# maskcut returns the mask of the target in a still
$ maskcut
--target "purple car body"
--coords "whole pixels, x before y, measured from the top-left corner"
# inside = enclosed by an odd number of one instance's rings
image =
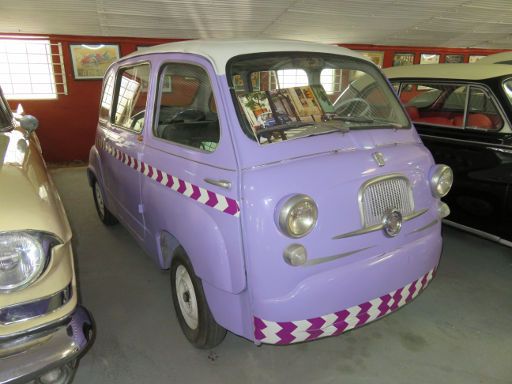
[[[88,173],[91,185],[97,183],[103,206],[125,225],[161,268],[170,268],[177,248],[182,246],[202,286],[209,310],[215,322],[225,329],[258,343],[289,344],[341,333],[365,324],[397,309],[416,297],[429,283],[436,271],[442,249],[441,220],[448,209],[433,192],[439,168],[423,145],[392,91],[377,68],[347,49],[317,44],[283,41],[199,41],[160,45],[122,59],[109,68],[106,76],[102,106],[108,110],[99,122],[95,144],[91,149]],[[393,113],[406,121],[406,129],[396,129],[396,125],[326,132],[270,143],[257,142],[243,129],[244,121],[229,70],[232,58],[262,53],[318,52],[363,66],[372,66],[373,76],[387,89],[383,92],[395,109]],[[200,67],[209,78],[220,128],[218,143],[212,152],[155,137],[161,87],[162,67],[170,63],[185,63]],[[119,101],[120,95],[108,102],[109,87],[121,81],[116,73],[139,63],[148,63],[147,99],[139,132],[115,125],[117,115],[109,109]],[[295,236],[287,235],[280,226],[280,215],[289,197],[306,195],[316,203],[317,217],[312,224],[304,210],[295,212],[311,225],[306,234]],[[368,223],[368,210],[378,212],[378,222]],[[178,75],[174,75],[173,89],[177,87]],[[289,260],[299,254],[296,264]]]

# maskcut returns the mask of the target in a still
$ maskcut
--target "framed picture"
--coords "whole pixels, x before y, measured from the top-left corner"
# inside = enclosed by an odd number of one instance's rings
[[[477,62],[484,57],[486,56],[484,55],[470,55],[469,58],[469,63],[475,63]]]
[[[438,64],[440,60],[440,56],[439,54],[423,53],[422,53],[420,57],[420,64]]]
[[[136,52],[141,52],[146,50],[152,46],[150,45],[140,45],[136,46]]]
[[[370,60],[380,68],[384,67],[383,66],[384,58],[384,52],[380,51],[359,51],[359,53]]]
[[[102,79],[106,71],[110,64],[119,59],[120,55],[119,50],[119,46],[115,44],[101,44],[97,45],[83,44],[70,44],[71,57],[73,68],[74,78],[78,80],[83,79]]]
[[[449,54],[445,55],[445,63],[464,63],[464,55],[458,54]]]
[[[393,58],[393,66],[398,66],[413,65],[414,63],[415,54],[413,53],[396,53]]]

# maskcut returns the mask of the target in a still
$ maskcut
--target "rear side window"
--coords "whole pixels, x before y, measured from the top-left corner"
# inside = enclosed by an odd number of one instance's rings
[[[114,84],[114,75],[112,72],[106,79],[103,91],[100,107],[100,112],[99,116],[100,120],[105,120],[103,121],[109,120],[112,104]]]
[[[157,102],[154,135],[159,138],[172,142],[212,153],[218,145],[220,134],[219,122],[217,117],[215,100],[213,96],[210,80],[205,70],[196,65],[179,63],[170,63],[163,66],[159,78],[159,95]]]
[[[149,64],[142,64],[137,66],[121,68],[119,71],[115,88],[114,99],[115,110],[113,114],[113,123],[118,126],[139,133],[142,131],[144,124],[144,119],[148,94],[148,89],[150,69]]]
[[[400,89],[400,99],[404,104],[412,121],[417,123],[455,128],[461,128],[495,130],[503,128],[504,122],[490,94],[482,87],[474,85],[447,83],[402,83]]]

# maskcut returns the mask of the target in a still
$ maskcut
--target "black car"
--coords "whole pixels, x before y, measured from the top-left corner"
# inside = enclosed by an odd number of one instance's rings
[[[452,211],[448,223],[500,242],[512,247],[512,66],[500,64],[435,64],[388,68],[384,72],[393,85],[425,144],[429,148],[437,162],[449,165],[454,170],[454,185],[446,200]]]

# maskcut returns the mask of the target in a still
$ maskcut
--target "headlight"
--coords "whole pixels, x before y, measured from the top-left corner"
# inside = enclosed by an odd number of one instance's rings
[[[0,291],[11,291],[22,288],[30,284],[40,275],[44,268],[47,260],[47,254],[52,245],[59,241],[53,236],[45,233],[37,232],[5,232],[0,234]]]
[[[280,205],[279,215],[278,220],[281,231],[286,235],[295,238],[303,237],[311,231],[316,224],[318,216],[318,209],[313,199],[306,195],[298,194],[288,199],[284,204]]]
[[[450,167],[442,164],[439,164],[435,166],[432,174],[430,183],[432,192],[435,197],[444,197],[450,190],[453,183],[453,173]]]

